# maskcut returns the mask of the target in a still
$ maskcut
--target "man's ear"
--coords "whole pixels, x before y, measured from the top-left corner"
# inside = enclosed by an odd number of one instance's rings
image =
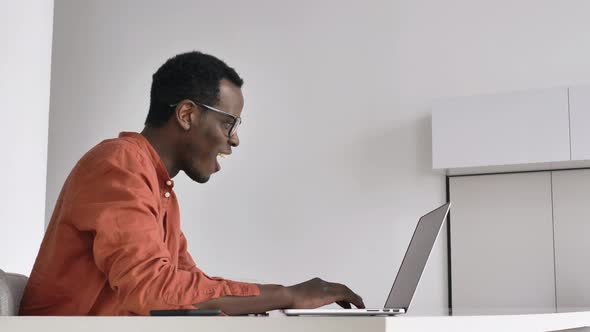
[[[197,117],[193,114],[196,110],[196,105],[192,101],[188,100],[182,100],[177,106],[175,112],[177,122],[181,128],[188,131],[193,124],[193,120],[197,121]]]

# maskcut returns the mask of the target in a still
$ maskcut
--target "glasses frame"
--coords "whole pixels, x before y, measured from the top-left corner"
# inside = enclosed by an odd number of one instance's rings
[[[226,135],[230,138],[235,135],[239,126],[241,125],[242,121],[241,117],[234,115],[216,108],[200,102],[188,99],[193,103],[193,104],[201,106],[208,110],[221,114],[222,114],[231,118],[234,120],[231,127]],[[176,103],[174,104],[170,104],[170,107],[175,107],[180,103]]]

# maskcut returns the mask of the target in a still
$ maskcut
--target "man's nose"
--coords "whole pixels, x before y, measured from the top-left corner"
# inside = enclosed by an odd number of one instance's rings
[[[235,134],[231,136],[229,140],[230,144],[232,147],[236,147],[239,146],[240,142],[239,137],[237,133],[235,133]]]

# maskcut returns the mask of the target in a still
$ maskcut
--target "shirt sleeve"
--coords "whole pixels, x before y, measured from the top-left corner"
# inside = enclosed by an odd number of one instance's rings
[[[189,253],[187,249],[187,241],[182,231],[180,236],[181,240],[179,252],[179,269],[191,272],[201,273],[206,277],[212,280],[225,280],[228,284],[233,285],[233,284],[238,285],[243,284],[247,285],[251,285],[251,284],[235,281],[219,277],[211,277],[204,272],[200,269],[199,269]]]
[[[179,269],[191,272],[197,272],[201,271],[197,268],[196,264],[189,253],[187,247],[187,241],[185,236],[183,232],[181,232],[180,239],[179,254],[178,252]]]
[[[259,294],[259,288],[254,284],[227,281],[221,278],[210,278],[196,267],[187,252],[182,261],[182,269],[172,264],[170,253],[163,242],[157,221],[158,198],[152,190],[145,170],[147,166],[139,154],[121,149],[117,158],[105,160],[92,170],[93,176],[87,185],[92,189],[80,194],[76,206],[83,211],[87,221],[83,227],[94,234],[93,251],[96,266],[107,276],[109,285],[118,294],[123,308],[135,314],[147,315],[150,310],[164,309],[189,308],[198,303],[224,296],[255,296]]]

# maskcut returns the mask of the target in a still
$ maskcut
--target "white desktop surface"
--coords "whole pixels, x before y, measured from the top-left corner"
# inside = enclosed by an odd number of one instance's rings
[[[274,315],[269,317],[13,317],[0,317],[0,331],[43,332],[85,331],[92,332],[118,332],[143,331],[147,332],[216,331],[254,331],[258,332],[273,331],[304,331],[308,332],[321,331],[360,331],[364,332],[423,331],[520,331],[553,331],[590,326],[590,312],[522,315],[458,316],[419,316],[377,317],[287,317]]]

